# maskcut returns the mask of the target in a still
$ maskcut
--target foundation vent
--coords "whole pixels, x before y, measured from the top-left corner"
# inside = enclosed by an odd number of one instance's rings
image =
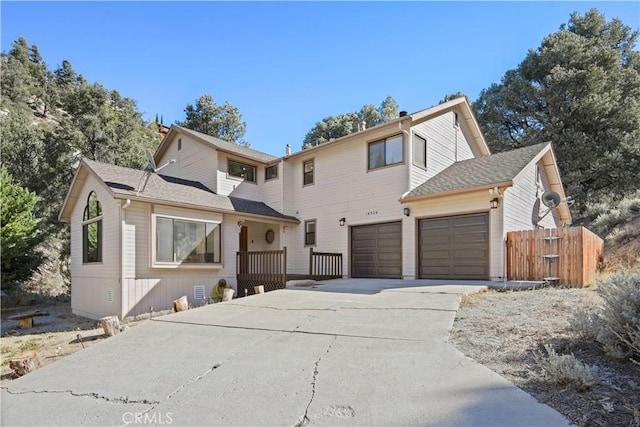
[[[107,300],[109,303],[113,302],[114,298],[113,292],[113,288],[108,288],[107,293]]]
[[[205,298],[205,286],[203,285],[197,285],[195,286],[194,287],[194,291],[193,296],[194,294],[194,303],[198,303],[202,302]]]

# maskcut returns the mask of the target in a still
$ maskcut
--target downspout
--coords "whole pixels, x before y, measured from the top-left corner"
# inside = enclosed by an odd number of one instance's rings
[[[124,227],[126,219],[126,209],[131,205],[131,199],[126,199],[125,203],[121,204],[121,208],[119,211],[119,229],[120,249],[119,264],[120,278],[121,294],[120,298],[121,308],[120,316],[124,321],[124,314],[126,309],[125,304],[125,287],[123,266],[124,244],[123,234],[124,232]]]

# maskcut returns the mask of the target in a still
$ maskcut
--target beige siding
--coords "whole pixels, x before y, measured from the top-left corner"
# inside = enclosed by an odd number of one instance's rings
[[[479,191],[474,193],[455,196],[448,196],[421,201],[408,204],[411,210],[411,216],[403,219],[403,277],[409,279],[416,278],[417,256],[417,221],[422,218],[431,218],[480,212],[489,212],[490,254],[490,275],[493,280],[501,279],[504,274],[504,244],[502,218],[502,209],[489,209],[489,202],[492,197],[487,191]]]
[[[118,314],[120,309],[121,291],[119,282],[120,272],[120,232],[119,203],[113,199],[109,191],[89,175],[80,193],[78,201],[71,215],[71,263],[72,297],[72,312],[87,317],[96,319],[108,315]],[[88,195],[91,191],[95,191],[102,208],[103,215],[102,224],[102,262],[98,263],[83,264],[83,235],[82,230],[83,214]],[[112,301],[107,300],[112,295]]]
[[[253,161],[244,159],[236,156],[230,156],[219,151],[218,156],[217,181],[218,185],[216,192],[221,195],[230,196],[253,200],[262,201],[260,192],[261,182],[264,183],[264,167],[258,163]],[[242,163],[256,167],[257,179],[257,183],[250,182],[236,177],[229,176],[227,172],[229,159]]]
[[[407,190],[408,168],[407,141],[405,136],[404,147],[404,163],[374,170],[368,171],[368,142],[395,135],[397,131],[393,134],[376,136],[369,141],[362,140],[343,143],[326,150],[315,150],[307,156],[301,156],[288,161],[290,170],[284,194],[295,202],[295,209],[288,213],[296,216],[302,223],[298,226],[287,227],[284,242],[290,249],[288,258],[289,272],[299,274],[308,273],[309,250],[304,245],[304,220],[316,219],[317,243],[313,250],[325,252],[341,252],[344,257],[344,271],[349,272],[348,247],[349,242],[348,235],[349,226],[400,220],[403,206],[399,202],[400,196]],[[314,184],[303,186],[303,162],[314,157]],[[338,226],[341,217],[346,218],[347,225],[343,227]]]
[[[132,316],[148,312],[150,306],[156,311],[171,309],[172,301],[184,295],[188,297],[189,302],[198,306],[200,301],[193,301],[194,286],[202,284],[205,288],[205,295],[210,296],[213,287],[219,279],[225,279],[232,287],[236,287],[236,253],[239,247],[239,233],[238,220],[244,219],[249,231],[249,250],[271,250],[280,249],[281,228],[277,225],[257,222],[235,215],[226,215],[202,211],[195,211],[157,205],[152,207],[146,204],[133,202],[126,210],[125,222],[128,228],[135,228],[136,261],[135,265],[136,275],[124,280],[123,317]],[[212,221],[222,220],[222,266],[218,268],[195,268],[191,266],[176,268],[152,268],[151,263],[151,217],[152,213]],[[268,229],[273,229],[277,239],[271,244],[266,244],[265,235]],[[128,252],[126,247],[122,253]]]
[[[516,176],[513,182],[513,186],[505,190],[503,202],[505,219],[504,221],[505,231],[529,230],[536,228],[533,222],[533,217],[543,214],[547,209],[542,203],[539,209],[535,210],[535,203],[537,198],[541,196],[544,191],[549,188],[547,178],[543,167],[539,167],[539,179],[537,180],[536,175],[537,163],[533,161]],[[538,225],[548,228],[556,228],[556,221],[553,214],[548,214]]]
[[[278,165],[278,178],[272,179],[268,181],[264,180],[266,168],[262,167],[260,168],[261,172],[258,177],[260,189],[259,190],[261,194],[263,202],[274,209],[279,212],[283,212],[283,196],[282,189],[284,180],[283,177],[283,164],[281,161]]]
[[[216,186],[216,179],[217,159],[215,147],[199,142],[189,136],[181,135],[177,135],[172,140],[162,158],[158,161],[157,166],[162,166],[170,160],[175,158],[176,162],[168,165],[159,172],[163,174],[200,182],[215,192]],[[178,140],[182,139],[181,149],[178,151]]]
[[[413,159],[411,157],[410,189],[417,187],[455,162],[472,158],[474,157],[474,146],[471,138],[463,130],[464,123],[460,120],[459,127],[454,126],[454,114],[450,112],[412,127],[412,133],[427,139],[427,170],[413,164]],[[413,148],[409,153],[413,157]]]

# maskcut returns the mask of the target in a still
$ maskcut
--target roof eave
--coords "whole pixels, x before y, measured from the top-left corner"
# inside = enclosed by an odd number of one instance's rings
[[[138,202],[154,204],[183,208],[189,208],[197,210],[222,213],[239,215],[249,217],[263,219],[267,219],[280,222],[299,224],[300,220],[293,218],[282,218],[265,215],[262,215],[242,212],[234,210],[211,207],[196,204],[168,201],[166,200],[129,194],[115,193],[114,197],[115,199],[136,201]]]
[[[476,119],[470,106],[465,97],[460,97],[418,112],[411,115],[412,121],[412,125],[418,124],[453,110],[457,110],[461,112],[465,122],[471,133],[482,156],[490,155],[491,153]]]
[[[392,130],[397,128],[400,133],[402,122],[410,120],[412,118],[408,115],[406,116],[402,116],[385,123],[357,132],[316,145],[291,154],[283,157],[286,160],[301,156],[331,147],[338,143],[356,139],[387,130]]]
[[[485,184],[478,186],[455,189],[446,191],[421,195],[408,196],[400,199],[400,203],[406,203],[429,199],[437,198],[447,196],[451,196],[468,193],[491,189],[496,187],[501,188],[511,187],[513,185],[513,181],[509,180],[510,181],[503,181],[489,184]]]

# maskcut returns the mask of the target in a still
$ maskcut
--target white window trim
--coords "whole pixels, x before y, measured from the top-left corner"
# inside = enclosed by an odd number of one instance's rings
[[[413,136],[412,141],[413,142],[412,161],[413,165],[421,169],[426,170],[427,170],[428,159],[427,158],[427,138],[416,132],[413,132],[412,135]],[[416,138],[420,138],[420,139],[424,140],[424,156],[425,164],[423,165],[419,163],[416,162],[415,154],[415,150]]]
[[[179,216],[160,213],[151,213],[151,235],[150,260],[151,268],[166,269],[219,269],[224,268],[223,262],[224,258],[223,243],[223,221],[213,220],[205,220],[197,218]],[[174,219],[194,222],[215,224],[220,225],[220,263],[192,263],[166,262],[156,261],[156,255],[157,241],[156,237],[157,225],[157,217]]]
[[[227,168],[226,175],[227,179],[234,180],[241,182],[245,182],[257,185],[258,183],[258,167],[254,165],[233,159],[227,157]],[[252,181],[245,178],[240,177],[230,174],[229,169],[229,162],[234,162],[234,163],[253,168],[254,172],[255,181]]]
[[[82,236],[81,234],[82,244],[82,265],[94,265],[103,263],[102,259],[104,254],[102,251],[103,248],[100,249],[101,255],[101,261],[92,261],[84,262],[85,251],[84,230],[84,226],[87,225],[98,222],[103,220],[103,215],[101,215],[81,222],[81,230]],[[102,231],[102,235],[99,244],[103,246],[104,234],[104,222],[103,224]]]

